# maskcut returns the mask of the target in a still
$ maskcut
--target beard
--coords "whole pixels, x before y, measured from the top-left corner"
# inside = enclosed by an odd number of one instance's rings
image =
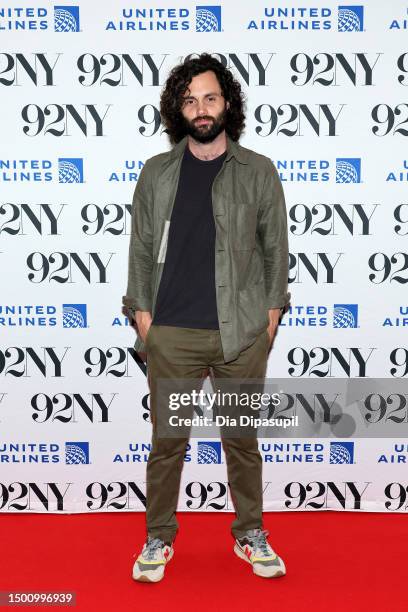
[[[212,142],[221,132],[225,130],[226,124],[226,108],[216,117],[208,116],[202,116],[191,121],[183,117],[183,121],[186,134],[190,136],[195,140],[203,144]],[[197,121],[206,119],[208,123],[204,125],[197,125]]]

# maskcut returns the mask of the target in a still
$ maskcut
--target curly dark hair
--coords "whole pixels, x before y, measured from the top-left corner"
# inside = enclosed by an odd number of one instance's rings
[[[245,126],[245,119],[244,110],[245,100],[240,84],[234,77],[230,70],[225,67],[221,62],[207,53],[203,53],[197,58],[185,59],[183,63],[176,66],[172,69],[161,94],[160,101],[160,111],[163,123],[173,144],[179,142],[186,134],[185,123],[181,111],[183,97],[193,77],[210,70],[214,72],[220,85],[225,101],[231,103],[226,111],[226,132],[232,140],[238,141]]]

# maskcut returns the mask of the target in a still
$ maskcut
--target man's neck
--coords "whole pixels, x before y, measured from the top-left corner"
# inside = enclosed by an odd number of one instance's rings
[[[207,161],[217,158],[225,152],[227,148],[227,142],[226,133],[224,129],[211,143],[201,143],[195,140],[190,136],[188,136],[188,146],[192,154],[199,159]]]

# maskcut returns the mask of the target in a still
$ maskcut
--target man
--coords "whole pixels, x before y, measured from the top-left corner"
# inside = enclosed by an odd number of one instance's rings
[[[174,146],[171,151],[157,155],[147,161],[140,175],[133,199],[128,286],[123,302],[138,332],[135,349],[146,353],[150,391],[150,408],[153,427],[152,447],[147,466],[146,518],[148,538],[133,568],[133,578],[140,581],[157,582],[163,578],[165,565],[173,555],[173,543],[178,527],[175,515],[182,467],[188,437],[172,438],[158,437],[157,379],[193,379],[200,382],[209,370],[214,379],[264,379],[268,355],[282,311],[287,304],[288,250],[285,201],[277,172],[270,159],[240,146],[238,141],[244,127],[243,98],[240,85],[219,61],[205,53],[174,67],[161,94],[161,117]],[[223,436],[229,483],[237,517],[232,525],[236,555],[251,564],[255,575],[273,577],[285,574],[284,563],[271,547],[262,528],[262,463],[256,437],[227,438]]]

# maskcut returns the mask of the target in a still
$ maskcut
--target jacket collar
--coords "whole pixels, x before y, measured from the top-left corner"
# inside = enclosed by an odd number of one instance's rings
[[[246,151],[246,149],[242,147],[236,142],[234,142],[227,134],[227,152],[226,161],[229,161],[233,156],[240,164],[247,164],[248,162]],[[182,140],[177,143],[170,152],[170,159],[179,158],[183,155],[185,148],[187,144],[188,137],[186,135]]]

